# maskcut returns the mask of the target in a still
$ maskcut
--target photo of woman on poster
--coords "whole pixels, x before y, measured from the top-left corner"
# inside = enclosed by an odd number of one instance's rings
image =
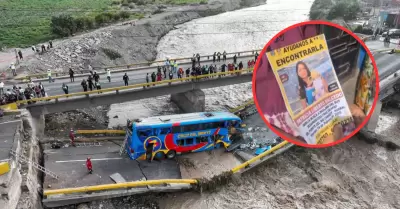
[[[312,74],[308,67],[306,63],[302,61],[298,61],[296,65],[296,70],[298,78],[299,86],[299,94],[301,102],[303,109],[310,105],[314,102],[321,98],[327,93],[328,93],[328,86],[327,82],[320,74],[316,72]]]

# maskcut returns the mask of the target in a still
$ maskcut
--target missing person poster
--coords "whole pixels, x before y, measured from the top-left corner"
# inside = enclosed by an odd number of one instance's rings
[[[373,71],[373,66],[369,57],[370,56],[365,56],[362,67],[361,66],[361,71],[359,79],[358,84],[355,100],[355,103],[363,110],[365,114],[368,114],[371,109],[373,103],[375,91],[375,87],[374,83],[375,79],[375,75]]]
[[[339,123],[343,126],[343,132],[345,136],[349,134],[355,129],[352,116],[345,97],[337,77],[330,57],[328,47],[324,35],[318,35],[279,49],[267,52],[267,56],[278,82],[287,109],[291,117],[300,131],[300,137],[309,144],[322,144],[327,136],[332,135],[332,130],[335,125]]]

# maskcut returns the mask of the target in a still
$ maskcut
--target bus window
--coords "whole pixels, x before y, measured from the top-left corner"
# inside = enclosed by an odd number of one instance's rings
[[[137,133],[140,138],[146,138],[152,135],[152,130],[150,129],[147,129],[143,130],[138,130]]]
[[[199,138],[195,138],[195,144],[199,144],[200,143],[200,139]]]
[[[201,142],[207,142],[208,144],[208,137],[197,137],[197,139]]]
[[[181,133],[181,128],[182,130],[181,126],[174,126],[176,127],[172,127],[172,133]]]
[[[181,139],[177,140],[178,147],[179,146],[184,146],[184,139]]]
[[[192,138],[187,138],[186,141],[185,145],[188,146],[193,145],[194,139]]]
[[[160,134],[163,135],[165,135],[171,133],[171,128],[161,128]]]
[[[199,124],[196,124],[192,125],[188,125],[182,126],[182,132],[190,132],[197,131],[201,130],[201,126],[197,125]]]

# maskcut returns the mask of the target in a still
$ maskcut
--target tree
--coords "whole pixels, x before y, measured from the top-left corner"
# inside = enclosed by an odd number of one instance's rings
[[[76,32],[76,23],[74,19],[69,15],[60,15],[58,16],[53,16],[51,20],[51,25],[52,31],[53,33],[64,37],[65,36],[69,36]]]

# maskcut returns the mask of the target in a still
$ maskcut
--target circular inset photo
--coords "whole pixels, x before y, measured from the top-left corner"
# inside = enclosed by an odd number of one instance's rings
[[[379,77],[376,65],[373,57],[363,40],[349,30],[337,24],[321,21],[309,21],[293,25],[280,32],[269,41],[262,51],[256,63],[253,75],[253,91],[254,101],[259,113],[268,127],[283,139],[300,146],[316,148],[332,146],[350,138],[366,125],[373,112],[378,98],[379,88]]]

